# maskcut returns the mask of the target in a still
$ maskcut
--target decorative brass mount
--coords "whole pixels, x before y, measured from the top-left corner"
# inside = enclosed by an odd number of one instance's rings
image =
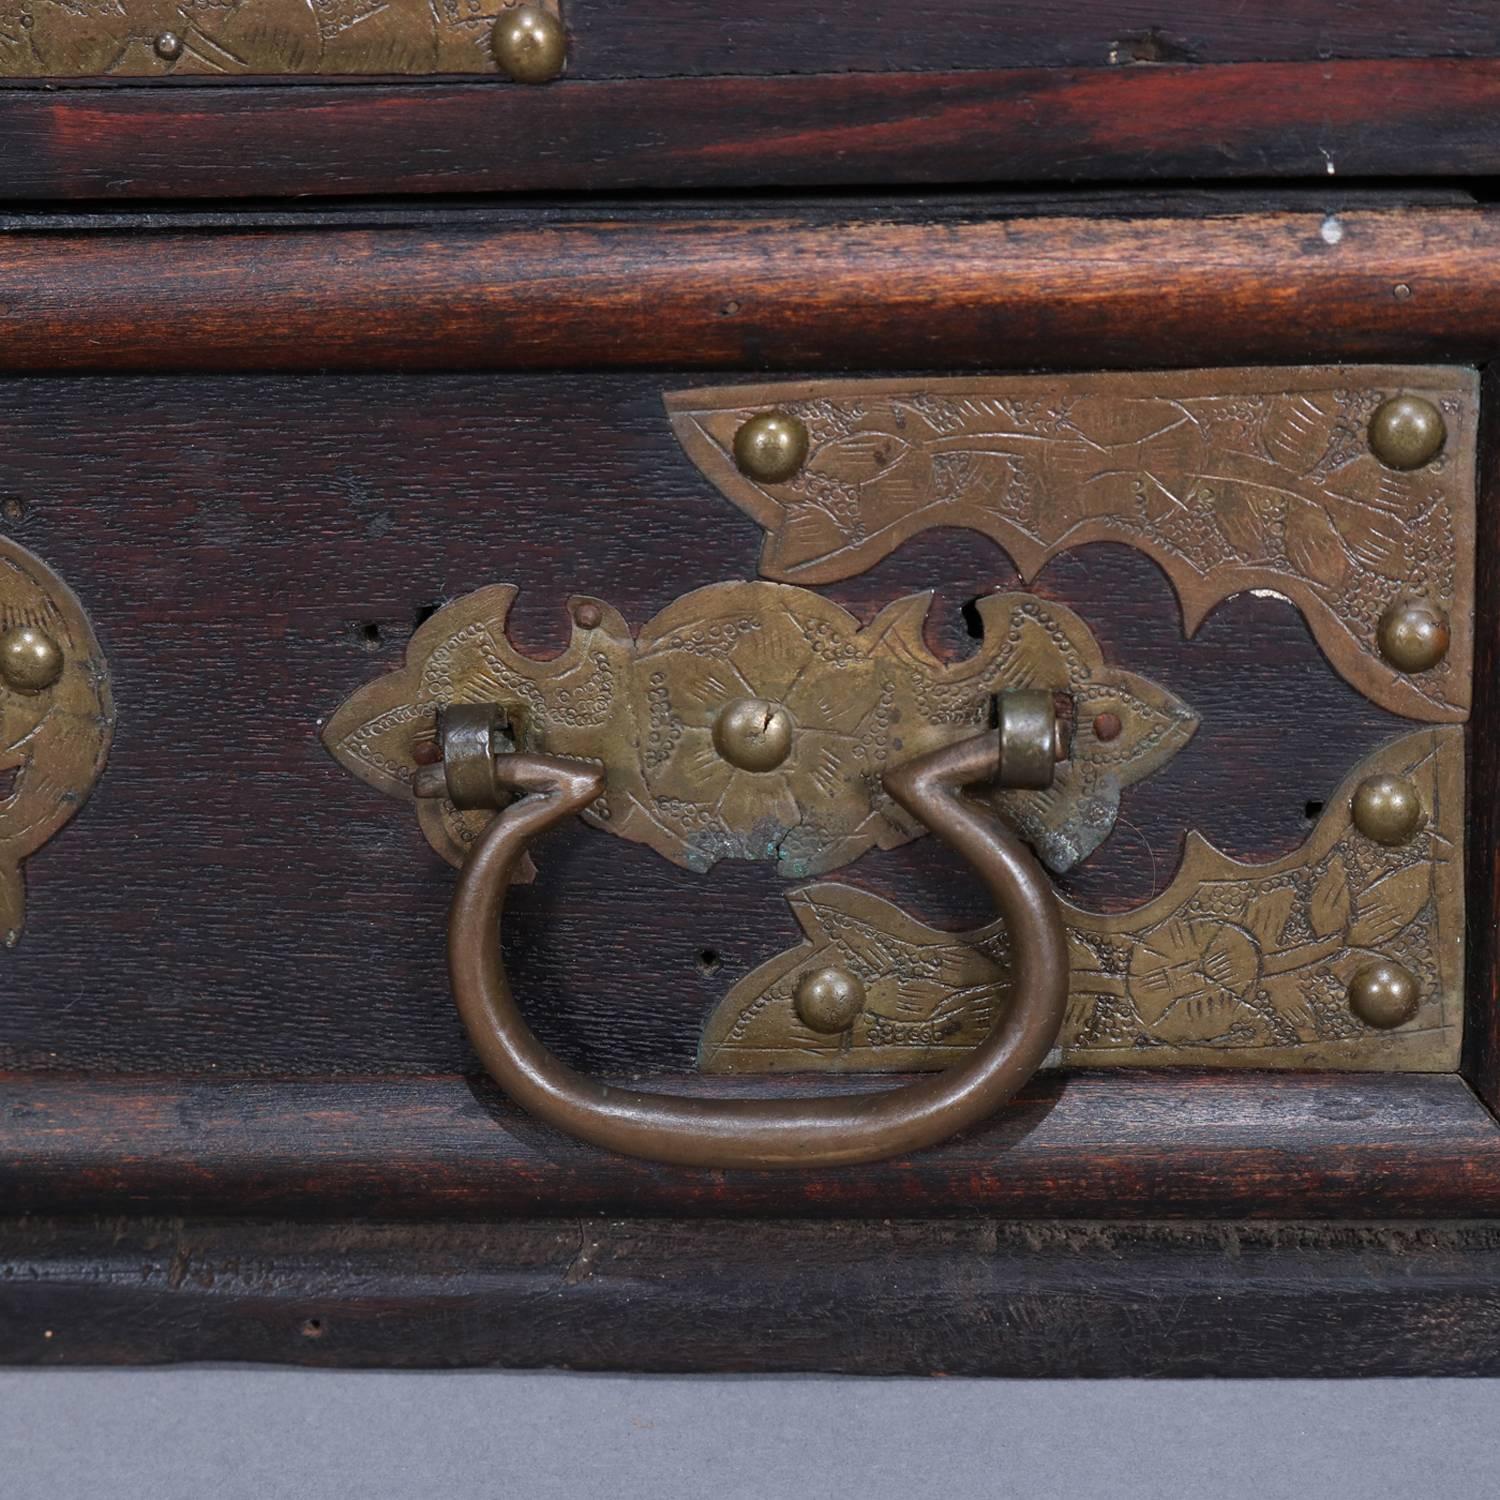
[[[104,766],[113,731],[114,713],[106,663],[83,609],[68,587],[39,559],[9,539],[0,537],[0,944],[15,946],[23,930],[25,901],[20,866],[69,821],[82,806]]]
[[[1444,1071],[1457,1067],[1463,1008],[1463,914],[1464,750],[1462,729],[1442,726],[1406,735],[1361,762],[1330,802],[1302,849],[1261,866],[1235,862],[1192,834],[1179,872],[1166,891],[1138,910],[1103,916],[1062,903],[1071,965],[1069,1008],[1061,1036],[1061,1061],[1072,1064],[1195,1065]],[[1009,1004],[1009,943],[1001,924],[962,934],[930,928],[873,893],[825,882],[788,896],[806,940],[762,965],[735,985],[708,1020],[701,1044],[701,1066],[711,1072],[919,1070],[947,1066],[990,1032]],[[808,984],[856,994],[835,1028],[805,1015]]]
[[[1334,668],[1366,696],[1400,714],[1431,722],[1462,722],[1468,715],[1472,664],[1477,376],[1443,367],[1316,367],[999,378],[836,380],[691,390],[665,397],[673,430],[702,473],[767,532],[761,572],[771,578],[816,585],[858,574],[925,527],[967,525],[1004,546],[1028,581],[1057,553],[1089,542],[1122,541],[1153,556],[1177,588],[1189,635],[1219,601],[1247,588],[1275,591],[1298,605]]]
[[[346,0],[236,0],[210,5],[188,0],[0,0],[0,76],[14,78],[283,76],[288,75],[407,75],[504,73],[519,82],[548,82],[564,69],[566,42],[558,0]]]
[[[707,586],[674,602],[633,637],[621,615],[599,599],[572,599],[573,639],[558,657],[536,662],[513,650],[504,628],[515,589],[493,585],[446,606],[422,625],[409,645],[405,667],[357,690],[324,726],[323,741],[344,766],[374,787],[410,802],[419,768],[434,758],[440,713],[454,705],[492,702],[506,706],[514,748],[602,762],[605,791],[582,815],[594,825],[650,846],[678,865],[701,872],[722,859],[764,859],[794,878],[835,870],[867,851],[906,843],[924,831],[880,787],[888,768],[984,729],[996,694],[1008,688],[1043,688],[1061,695],[1072,709],[1065,760],[1047,790],[993,790],[985,795],[1054,870],[1064,870],[1096,848],[1113,826],[1121,789],[1165,764],[1192,735],[1197,719],[1177,698],[1140,676],[1106,665],[1086,625],[1067,608],[1024,594],[993,595],[979,604],[984,636],[971,658],[942,664],[922,640],[929,594],[898,599],[864,627],[843,608],[809,591],[762,581]],[[417,801],[418,820],[434,848],[458,865],[494,813],[447,798]]]

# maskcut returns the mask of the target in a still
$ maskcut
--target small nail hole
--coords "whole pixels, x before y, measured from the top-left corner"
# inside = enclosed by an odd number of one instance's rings
[[[722,966],[722,959],[718,952],[710,947],[701,950],[697,956],[697,967],[702,975],[709,976],[717,972]]]
[[[1318,818],[1323,812],[1325,805],[1323,801],[1306,801],[1304,809],[1305,817],[1310,821]]]
[[[377,621],[356,622],[351,628],[351,632],[357,643],[372,652],[380,649],[383,643],[383,634],[381,626]]]
[[[27,511],[26,504],[20,497],[9,496],[0,501],[0,514],[7,523],[18,524],[25,519]]]
[[[317,1318],[308,1318],[302,1325],[301,1331],[304,1337],[311,1338],[320,1338],[324,1332],[324,1326],[321,1320]]]

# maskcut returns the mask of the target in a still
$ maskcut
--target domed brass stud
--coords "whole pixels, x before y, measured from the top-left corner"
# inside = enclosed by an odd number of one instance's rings
[[[9,688],[23,694],[38,693],[54,685],[61,675],[64,663],[63,653],[57,642],[45,633],[32,627],[13,627],[0,636],[0,677]]]
[[[1447,615],[1423,599],[1407,599],[1394,602],[1380,618],[1377,629],[1377,640],[1381,654],[1389,664],[1406,673],[1415,673],[1430,669],[1441,661],[1448,651],[1451,637]]]
[[[1356,789],[1351,800],[1351,814],[1356,828],[1369,839],[1384,845],[1400,845],[1410,839],[1423,824],[1425,814],[1415,784],[1403,778],[1386,773],[1365,778]]]
[[[810,438],[805,424],[793,415],[770,411],[760,413],[744,422],[736,431],[733,448],[736,465],[744,475],[758,482],[772,484],[785,482],[799,471],[806,459]]]
[[[161,33],[154,39],[153,48],[158,57],[165,61],[174,61],[180,57],[184,50],[184,43],[179,35],[169,30]]]
[[[1381,1029],[1391,1029],[1409,1022],[1418,1012],[1420,991],[1416,981],[1409,971],[1397,963],[1382,960],[1365,964],[1351,978],[1347,992],[1348,1002],[1353,1013],[1369,1026]]]
[[[713,742],[720,755],[737,768],[753,772],[765,772],[775,769],[785,761],[792,747],[793,727],[791,716],[780,704],[757,698],[744,698],[731,701],[719,712],[713,727]]]
[[[794,991],[794,1007],[798,1017],[809,1029],[824,1034],[836,1034],[847,1030],[865,1006],[866,990],[857,977],[843,968],[830,966],[806,972],[799,978]]]
[[[522,4],[503,11],[496,21],[492,33],[492,49],[499,66],[513,81],[529,84],[546,83],[556,78],[563,70],[566,60],[567,45],[565,30],[558,16],[538,5]]]
[[[1372,416],[1368,430],[1368,440],[1372,451],[1382,464],[1397,470],[1414,470],[1431,461],[1441,450],[1446,439],[1446,429],[1442,414],[1431,402],[1417,396],[1403,395],[1385,401]]]

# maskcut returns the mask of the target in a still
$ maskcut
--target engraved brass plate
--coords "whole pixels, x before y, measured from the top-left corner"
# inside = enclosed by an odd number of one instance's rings
[[[533,661],[511,647],[504,624],[516,590],[493,585],[452,603],[424,622],[409,644],[405,666],[359,689],[324,726],[324,743],[348,770],[388,794],[414,803],[431,846],[456,865],[493,814],[412,797],[416,770],[433,752],[438,711],[452,703],[508,704],[522,748],[602,762],[607,790],[584,819],[700,872],[723,859],[767,859],[795,879],[838,868],[869,850],[903,845],[924,831],[887,796],[879,782],[884,769],[982,730],[1001,688],[1048,688],[1073,700],[1076,722],[1067,759],[1048,791],[994,791],[995,804],[1055,869],[1065,869],[1095,848],[1113,826],[1121,789],[1165,764],[1192,735],[1197,719],[1177,698],[1140,676],[1106,665],[1084,621],[1065,607],[1022,594],[990,596],[979,605],[984,637],[971,657],[955,663],[939,662],[922,639],[930,594],[898,599],[867,624],[817,594],[785,585],[755,581],[714,584],[675,601],[633,637],[623,617],[600,599],[573,598],[573,639],[557,658]],[[1101,740],[1094,725],[1111,715],[1113,733]]]
[[[0,0],[0,76],[17,78],[364,75],[498,74],[491,38],[495,22],[507,7],[499,0],[265,0],[229,0],[211,5],[195,0]],[[557,4],[532,0],[556,15]]]
[[[0,941],[7,947],[17,944],[23,930],[25,901],[20,866],[67,823],[82,806],[104,766],[113,731],[114,713],[106,662],[83,609],[68,587],[32,553],[0,536],[0,653],[14,647],[13,655],[0,655]]]
[[[1190,834],[1181,868],[1167,890],[1137,911],[1103,916],[1064,905],[1073,978],[1060,1060],[1076,1065],[1194,1065],[1447,1071],[1457,1067],[1463,996],[1464,744],[1461,728],[1433,728],[1405,735],[1365,760],[1338,790],[1301,850],[1260,866],[1236,862]],[[1009,1002],[1007,938],[999,923],[968,934],[929,927],[879,897],[841,884],[823,883],[791,893],[788,899],[807,937],[736,984],[711,1016],[701,1042],[701,1066],[711,1072],[912,1070],[945,1067],[985,1037]],[[1425,813],[1422,829],[1402,845],[1387,846],[1361,834],[1350,816],[1355,787],[1380,772],[1414,785]],[[842,1035],[820,1034],[799,1021],[794,996],[799,977],[830,966],[851,974],[865,992],[865,1006]],[[1350,1005],[1351,984],[1361,968],[1393,962],[1415,979],[1420,998],[1409,1021],[1383,1029],[1365,1023]]]
[[[924,527],[967,526],[1003,545],[1028,581],[1059,551],[1096,541],[1124,542],[1158,561],[1178,591],[1189,635],[1218,602],[1243,589],[1271,589],[1296,603],[1335,669],[1368,697],[1398,713],[1427,722],[1463,721],[1471,703],[1476,390],[1474,373],[1450,368],[1329,367],[1000,378],[843,380],[712,388],[668,394],[666,404],[674,432],[705,475],[767,532],[762,574],[799,583],[827,583],[867,569]],[[1388,608],[1415,595],[1447,614],[1451,636],[1445,656],[1428,670],[1403,673],[1382,657],[1377,626]],[[1447,434],[1435,456],[1410,469],[1391,468],[1372,452],[1372,418],[1398,392],[1430,404]],[[805,456],[791,476],[774,483],[750,479],[735,463],[735,437],[743,425],[769,410],[799,418],[809,436]]]

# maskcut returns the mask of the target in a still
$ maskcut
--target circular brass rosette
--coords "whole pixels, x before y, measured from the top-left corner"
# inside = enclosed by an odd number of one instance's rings
[[[35,556],[9,539],[0,538],[0,944],[14,946],[24,925],[24,888],[19,867],[78,812],[103,769],[112,737],[114,713],[106,663],[82,606],[63,581]]]

